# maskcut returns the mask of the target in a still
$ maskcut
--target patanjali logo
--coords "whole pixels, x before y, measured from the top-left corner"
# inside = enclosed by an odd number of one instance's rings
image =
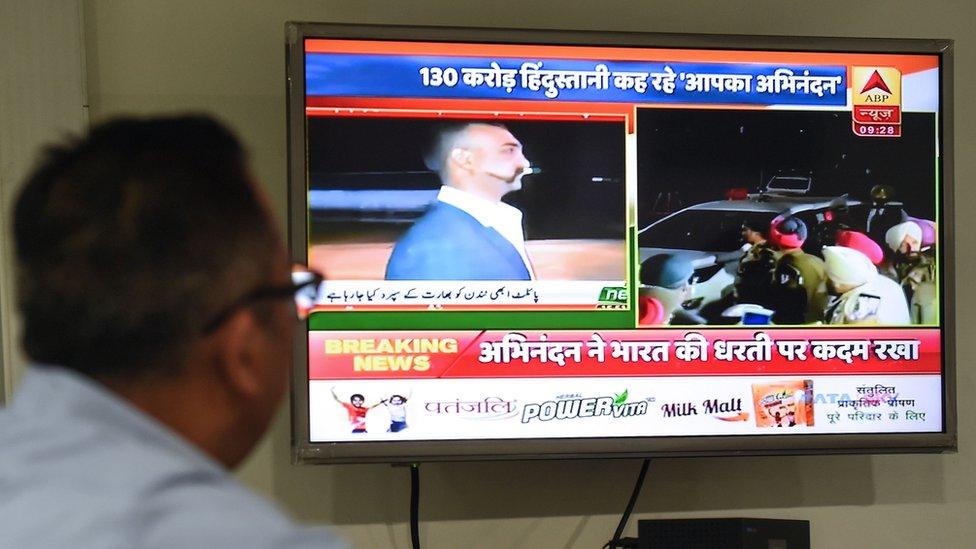
[[[517,416],[518,401],[511,401],[496,397],[488,397],[481,400],[466,400],[456,399],[452,401],[434,401],[425,403],[425,409],[428,413],[455,415],[464,419],[481,419],[490,420],[505,419]]]
[[[595,417],[608,416],[619,418],[646,415],[648,408],[648,401],[626,402],[627,390],[615,397],[608,396],[585,398],[577,398],[549,401],[524,405],[521,422],[528,423],[535,419],[542,421],[572,419],[587,417]]]

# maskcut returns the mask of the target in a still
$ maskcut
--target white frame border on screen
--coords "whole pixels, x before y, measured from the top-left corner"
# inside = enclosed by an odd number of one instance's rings
[[[307,208],[304,40],[314,38],[582,46],[816,52],[922,54],[940,56],[940,105],[937,126],[940,142],[939,173],[941,177],[937,206],[940,214],[939,277],[942,340],[943,431],[936,433],[838,434],[583,438],[569,439],[505,439],[310,443],[309,420],[307,326],[296,327],[291,389],[292,458],[295,463],[312,464],[351,463],[403,463],[437,461],[719,456],[896,453],[937,453],[957,450],[955,326],[953,168],[953,44],[951,40],[707,35],[398,26],[290,22],[285,24],[288,163],[288,230],[290,251],[295,261],[307,261]]]

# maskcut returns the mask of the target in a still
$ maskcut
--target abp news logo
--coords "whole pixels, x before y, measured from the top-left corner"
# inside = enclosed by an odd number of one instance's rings
[[[629,297],[629,293],[626,287],[603,287],[600,292],[597,305],[597,309],[620,309],[624,310],[628,308]]]

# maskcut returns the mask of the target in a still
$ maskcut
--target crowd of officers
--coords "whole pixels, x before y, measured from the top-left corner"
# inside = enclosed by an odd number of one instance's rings
[[[933,222],[909,217],[902,211],[877,202],[870,212],[865,232],[853,230],[840,222],[817,227],[830,233],[817,235],[818,255],[803,250],[811,231],[802,219],[788,214],[777,216],[768,226],[747,222],[742,225],[743,252],[737,266],[735,281],[722,297],[691,312],[681,306],[695,295],[694,266],[688,256],[680,253],[655,255],[642,266],[641,278],[645,288],[641,300],[641,324],[725,324],[741,322],[746,311],[775,324],[884,325],[934,324],[938,322],[938,310],[935,250],[935,226]]]

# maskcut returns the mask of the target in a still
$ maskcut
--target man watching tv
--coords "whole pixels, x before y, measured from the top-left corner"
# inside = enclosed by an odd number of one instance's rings
[[[247,491],[227,472],[246,457],[267,428],[288,386],[296,291],[318,282],[313,276],[294,275],[265,198],[253,182],[238,140],[214,120],[201,117],[114,120],[93,129],[87,138],[50,149],[17,198],[14,219],[18,305],[23,318],[23,349],[33,361],[9,408],[0,412],[0,546],[21,547],[173,548],[178,547],[341,547],[329,534],[298,528],[272,505]]]
[[[485,123],[467,123],[444,128],[439,133],[432,151],[427,160],[428,167],[438,172],[443,184],[436,201],[396,244],[387,265],[386,280],[529,280],[533,278],[531,264],[525,250],[521,211],[500,201],[506,194],[521,189],[522,178],[531,165],[523,153],[521,143],[503,126]]]

